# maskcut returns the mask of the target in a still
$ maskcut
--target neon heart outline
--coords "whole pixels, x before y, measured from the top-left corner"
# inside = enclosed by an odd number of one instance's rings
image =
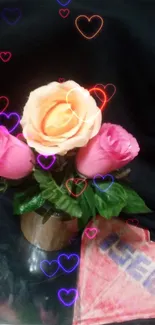
[[[60,289],[59,289],[58,293],[58,297],[62,304],[63,304],[68,307],[75,303],[75,302],[78,298],[79,297],[78,290],[73,288],[66,290],[68,289],[62,288]],[[61,298],[61,293],[62,291],[66,291],[64,292],[68,294],[67,295],[72,291],[76,292],[75,293],[75,298],[69,303],[64,303],[66,302],[62,299],[64,298]]]
[[[59,83],[61,83],[65,82],[65,78],[61,78],[61,76],[58,80]]]
[[[114,179],[113,175],[109,174],[106,174],[103,178],[103,175],[99,174],[95,175],[93,178],[93,182],[96,187],[102,192],[106,192],[112,185],[114,183]],[[103,180],[106,178],[104,177],[110,176],[112,178],[112,182],[108,187],[106,190],[102,190],[97,184],[95,181],[95,180],[97,176],[100,176],[102,179]]]
[[[37,157],[37,161],[40,166],[45,170],[47,170],[52,167],[54,163],[56,160],[56,156],[54,155],[48,155],[50,156],[46,155],[39,154]],[[40,155],[41,156],[45,158],[49,157],[53,157],[53,160],[49,166],[45,167],[41,162],[39,159],[40,159]]]
[[[107,98],[107,102],[109,102],[115,94],[116,92],[116,86],[114,84],[110,83],[106,84],[105,86],[102,84],[96,84],[95,87],[102,86],[106,91],[106,87],[110,85],[111,87],[112,85],[114,89],[114,93],[108,98],[108,95]],[[96,91],[95,93],[99,100],[100,98],[101,102],[103,100],[98,96],[100,95],[97,95]]]
[[[76,254],[72,254],[68,255],[66,254],[62,254],[58,256],[58,260],[57,260],[59,265],[66,273],[70,273],[76,269],[76,266],[77,268],[80,262],[79,256]],[[66,256],[69,261],[70,257],[71,257],[75,256],[77,259],[77,263],[76,261],[75,267],[74,265],[70,271],[69,269],[69,271],[65,269],[62,265],[62,261],[61,263],[60,259],[62,256]]]
[[[75,25],[76,27],[83,37],[89,40],[94,38],[101,30],[104,24],[104,21],[102,17],[98,15],[94,15],[90,17],[89,17],[85,15],[78,15],[80,16],[76,17],[75,21]],[[89,37],[84,34],[80,29],[78,25],[78,20],[82,18],[86,18],[89,23],[94,17],[96,17],[100,19],[101,21],[101,25],[97,31],[93,36]]]
[[[18,117],[18,120],[15,126],[10,130],[9,131],[8,129],[9,133],[13,132],[20,123],[20,116],[16,113],[12,113],[8,114],[4,113],[1,113],[0,116],[3,115],[8,119],[9,119],[11,115],[14,115]],[[0,125],[5,126],[1,124],[0,124]]]
[[[1,15],[3,20],[9,24],[10,25],[14,25],[18,22],[21,17],[22,13],[20,9],[18,8],[3,8]],[[8,21],[8,19],[5,13],[6,11],[11,12],[19,11],[19,15],[20,13],[19,18],[18,16],[14,23]]]
[[[12,53],[8,51],[3,51],[1,52],[0,53],[0,58],[4,63],[9,61],[11,59],[12,55]],[[5,54],[3,55],[9,54],[9,58],[7,59],[3,59],[2,54]]]
[[[94,227],[91,228],[89,227],[84,230],[84,234],[90,239],[96,238],[94,237],[97,235],[98,231],[98,229]],[[97,232],[93,235],[91,236],[86,232],[90,231],[93,231],[94,230]]]
[[[0,113],[1,114],[6,110],[9,105],[9,101],[8,97],[4,96],[0,96],[0,100],[3,98],[5,98],[7,102],[5,106],[1,112]]]
[[[67,0],[69,1],[65,4],[63,4],[58,0],[57,1],[60,5],[65,7],[66,6],[71,2],[71,0]]]
[[[86,122],[84,123],[89,123],[90,120],[95,119],[100,112],[103,112],[103,110],[105,107],[107,101],[107,97],[105,92],[102,89],[98,88],[94,88],[96,87],[92,88],[89,91],[88,89],[89,93],[89,95],[92,91],[96,90],[100,91],[104,96],[104,100],[105,99],[102,105],[99,109],[99,110],[94,117],[93,117],[88,120],[84,120],[78,117],[78,115],[71,109],[73,108],[70,108],[73,114],[81,121]],[[75,90],[81,91],[83,94],[83,89],[82,91],[80,87],[76,87],[71,89],[67,92],[66,99],[66,103],[69,104],[71,104],[68,101],[68,97],[71,92]],[[83,95],[86,96],[86,95],[87,94]],[[88,93],[87,96],[88,98]]]
[[[64,9],[60,8],[62,9],[59,9],[59,15],[63,18],[65,18],[64,19],[68,17],[70,13],[70,10],[68,8]],[[67,11],[67,13],[64,17],[63,15],[62,12],[65,12],[63,11]]]
[[[71,194],[75,197],[79,197],[84,191],[86,188],[88,184],[86,180],[87,179],[81,178],[71,178],[67,180],[65,184],[66,187],[70,194]],[[74,180],[81,180],[85,182],[84,190],[83,188],[79,194],[76,194],[72,193],[72,192],[68,186],[69,185],[67,185],[69,181],[73,181],[76,185],[77,181]]]
[[[44,260],[40,262],[40,268],[43,273],[50,278],[54,276],[57,272],[59,269],[59,265],[57,260],[52,260],[50,263],[48,260]],[[49,263],[47,264],[50,265],[54,262],[56,262],[58,266],[56,271],[50,276],[45,272],[42,266],[42,264],[45,262]]]

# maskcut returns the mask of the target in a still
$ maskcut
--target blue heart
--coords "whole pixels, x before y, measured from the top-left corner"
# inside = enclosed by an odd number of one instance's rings
[[[18,8],[4,8],[2,11],[1,16],[2,14],[2,17],[8,24],[13,25],[17,23],[21,17],[21,10]],[[7,17],[7,13],[14,13],[16,12],[18,16],[13,22],[9,21],[9,18]]]
[[[98,175],[94,176],[93,181],[94,185],[102,192],[106,192],[112,185],[114,182],[114,177],[110,174],[106,174],[108,175],[103,176],[100,174],[96,174]],[[107,176],[111,177],[112,181],[112,182],[107,188],[103,190],[99,187],[95,181],[95,180],[98,176],[102,178],[104,180]]]
[[[68,0],[65,4],[61,3],[61,1],[57,0],[58,3],[63,6],[67,6],[71,1],[72,0]]]
[[[54,276],[57,272],[59,269],[59,265],[57,261],[58,260],[52,260],[50,263],[48,260],[44,260],[40,262],[40,268],[44,274],[50,278]],[[46,262],[48,265],[49,266],[53,265],[51,264],[56,264],[57,268],[56,266],[56,269],[49,274],[46,274],[48,273],[44,270],[44,266]]]

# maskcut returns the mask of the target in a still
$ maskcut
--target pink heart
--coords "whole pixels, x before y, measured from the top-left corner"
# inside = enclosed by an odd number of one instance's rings
[[[70,12],[71,11],[67,8],[65,9],[59,9],[59,13],[62,18],[67,18]]]
[[[113,88],[112,94],[109,98],[107,93],[106,92],[107,98],[107,100],[105,101],[109,102],[115,94],[116,92],[116,88],[114,84],[108,83],[107,85],[99,84],[95,85],[95,88],[97,88],[97,87],[102,89],[103,88],[105,90],[109,87]],[[103,98],[102,98],[98,95],[96,91],[95,92],[96,96],[102,101],[103,101]]]
[[[45,170],[47,170],[52,167],[56,159],[56,156],[55,155],[47,156],[46,154],[46,156],[39,154],[37,157],[37,161],[40,166]],[[48,166],[45,166],[43,162],[41,162],[41,159],[45,159],[45,160],[50,157],[51,157],[51,161]]]
[[[98,231],[98,229],[96,228],[86,228],[84,232],[89,239],[93,239],[96,235]],[[92,232],[92,236],[91,234]]]
[[[7,62],[11,59],[12,55],[12,53],[10,52],[0,52],[0,58],[3,62]]]

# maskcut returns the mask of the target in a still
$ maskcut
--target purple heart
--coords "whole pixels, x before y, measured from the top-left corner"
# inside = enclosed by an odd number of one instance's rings
[[[46,154],[46,156],[39,154],[37,157],[37,161],[40,166],[45,170],[47,170],[52,167],[56,159],[56,156],[55,155],[47,156]],[[51,157],[52,161],[50,162],[48,166],[46,166],[41,162],[40,158],[48,159],[46,158],[48,158]]]
[[[21,10],[18,8],[4,8],[2,11],[1,16],[2,14],[2,17],[8,24],[13,25],[17,23],[21,17]],[[8,12],[9,13],[15,13],[17,17],[13,22],[9,21],[9,17],[7,17]]]
[[[20,123],[20,118],[18,114],[16,113],[12,113],[8,114],[4,113],[2,113],[1,112],[0,117],[3,116],[4,116],[8,119],[12,116],[16,116],[18,120],[15,125],[11,130],[9,130],[10,133],[13,132]],[[1,123],[0,125],[2,125]]]
[[[63,6],[67,6],[71,1],[72,0],[68,0],[67,2],[63,4],[61,1],[57,0],[58,3]]]
[[[63,288],[59,290],[58,293],[58,297],[59,299],[64,305],[69,307],[70,306],[77,300],[78,296],[78,290],[76,289],[71,289],[67,290]],[[71,301],[71,302],[68,303],[64,301],[64,297],[63,299],[62,295],[69,295],[71,294],[73,295],[74,293],[74,296]]]
[[[47,260],[43,260],[42,262],[41,260],[40,267],[40,268],[44,274],[50,278],[54,276],[57,272],[59,268],[59,266],[57,260],[53,260],[50,262]],[[47,274],[43,268],[45,265],[45,263],[49,263],[47,264],[50,265],[50,266],[55,263],[56,265],[57,263],[57,267],[56,270],[49,275],[50,274]]]
[[[114,179],[113,175],[109,174],[108,174],[104,176],[100,174],[96,174],[98,175],[94,176],[93,181],[94,185],[102,192],[106,192],[112,185],[114,183]],[[103,190],[99,187],[95,181],[96,178],[101,177],[103,181],[106,177],[109,177],[107,176],[111,177],[112,181],[110,185],[105,189]]]
[[[58,263],[61,268],[66,272],[69,273],[73,271],[79,264],[79,256],[76,254],[72,254],[68,255],[64,254],[60,254],[62,255],[59,255],[58,259]],[[76,259],[75,264],[75,265],[68,270],[62,265],[63,260],[62,262],[61,259],[62,261],[62,257],[66,258],[68,262],[71,258]]]

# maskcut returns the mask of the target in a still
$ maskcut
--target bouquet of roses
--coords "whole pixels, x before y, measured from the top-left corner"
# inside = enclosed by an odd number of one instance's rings
[[[128,186],[128,182],[119,177],[119,171],[137,156],[140,149],[136,139],[121,126],[109,123],[102,123],[102,112],[106,102],[106,93],[102,91],[104,99],[104,104],[100,110],[95,100],[91,95],[91,92],[83,88],[73,81],[68,81],[62,83],[54,82],[32,91],[24,108],[21,122],[23,138],[18,138],[10,134],[3,124],[0,128],[0,167],[1,187],[3,191],[9,187],[14,187],[14,213],[18,215],[32,211],[40,211],[47,205],[50,217],[51,211],[62,211],[70,217],[77,217],[80,227],[84,227],[90,219],[99,214],[107,219],[119,215],[121,211],[128,213],[140,213],[150,211],[138,194]]]

